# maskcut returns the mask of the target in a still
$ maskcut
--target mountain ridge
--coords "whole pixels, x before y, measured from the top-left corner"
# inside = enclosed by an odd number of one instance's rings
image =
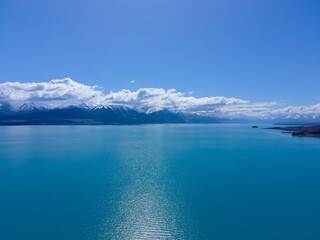
[[[59,125],[63,124],[67,125],[71,125],[75,124],[80,125],[103,124],[154,124],[177,123],[253,123],[251,122],[259,123],[296,124],[306,124],[319,123],[320,121],[316,118],[306,116],[294,117],[287,116],[270,119],[248,118],[226,118],[199,114],[195,113],[175,112],[165,109],[154,111],[142,111],[122,105],[106,105],[88,106],[87,104],[73,105],[50,108],[42,106],[34,102],[25,102],[18,106],[14,107],[7,102],[0,102],[0,125]]]
[[[24,104],[15,110],[8,107],[11,105],[6,105],[6,111],[0,112],[0,125],[59,125],[63,124],[68,125],[83,125],[106,124],[151,124],[174,123],[212,123],[219,122],[218,119],[200,116],[193,114],[175,113],[168,110],[162,110],[150,113],[140,112],[134,109],[119,105],[111,106],[98,106],[94,107],[84,106],[76,106],[72,105],[64,108],[52,108],[54,109],[42,108],[32,103],[30,104]]]

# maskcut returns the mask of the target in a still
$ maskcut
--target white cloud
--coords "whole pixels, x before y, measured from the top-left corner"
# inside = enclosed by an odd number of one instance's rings
[[[215,97],[207,97],[197,98],[191,95],[192,92],[185,94],[174,89],[152,88],[141,88],[136,91],[132,91],[124,89],[118,92],[112,92],[105,94],[96,86],[89,86],[78,83],[68,78],[38,83],[30,83],[8,82],[0,84],[0,102],[8,102],[16,108],[26,102],[33,102],[38,105],[50,108],[84,104],[89,106],[106,105],[123,105],[137,109],[137,110],[150,112],[165,109],[173,111],[177,111],[222,117],[235,118],[255,118],[264,119],[287,118],[320,118],[320,104],[309,106],[290,106],[282,108],[277,107],[277,103],[273,102],[263,103],[254,103],[244,100],[236,98],[229,98],[221,96]]]
[[[275,118],[276,117],[295,118],[319,118],[320,116],[320,104],[315,104],[317,105],[307,106],[290,106],[283,108],[279,109],[275,109],[271,111],[270,115]]]
[[[174,111],[182,111],[193,112],[211,110],[211,109],[226,105],[243,104],[248,102],[237,98],[215,97],[209,97],[197,98],[190,96],[185,96],[184,93],[178,92],[174,89],[167,90],[160,88],[142,88],[136,91],[124,90],[117,92],[110,92],[106,97],[108,104],[115,104],[124,105],[142,110],[154,111],[162,109],[168,109]]]
[[[102,91],[98,90],[96,86],[89,86],[75,82],[68,78],[62,79],[52,80],[48,82],[33,83],[8,82],[0,84],[0,100],[9,102],[16,106],[24,102],[28,101],[37,102],[47,107],[67,106],[71,105],[76,104],[86,103],[90,105],[102,104],[105,103],[105,97]]]
[[[270,103],[256,103],[246,104],[226,106],[219,108],[215,113],[216,115],[221,116],[233,118],[246,118],[267,119],[320,119],[320,104],[309,106],[290,106],[281,108],[277,108],[277,103],[272,102]]]
[[[268,102],[264,103],[250,103],[238,105],[224,106],[216,110],[215,114],[218,116],[222,117],[235,118],[253,118],[266,119],[270,117],[270,114],[273,109],[277,104],[276,102]]]
[[[131,80],[130,83],[135,83],[135,80]]]

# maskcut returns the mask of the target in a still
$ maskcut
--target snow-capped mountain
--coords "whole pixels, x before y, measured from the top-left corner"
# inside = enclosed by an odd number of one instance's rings
[[[7,106],[2,110],[9,109],[11,111],[4,111],[0,116],[0,125],[19,125],[24,124],[28,125],[55,124],[135,124],[158,123],[178,123],[217,122],[217,119],[213,118],[203,117],[191,114],[175,113],[165,110],[150,113],[140,112],[134,109],[124,106],[119,105],[103,106],[102,105],[91,107],[86,105],[76,106],[72,105],[64,108],[45,108],[34,103],[25,103],[16,109],[10,108],[8,104],[4,104],[0,106]]]
[[[14,109],[9,103],[5,102],[0,102],[0,115],[5,115],[10,114],[15,111],[14,110]]]
[[[287,123],[299,123],[320,122],[320,114],[312,109],[306,113],[299,113],[290,108],[278,112],[274,112],[270,115],[263,118],[254,118],[246,117],[236,118],[218,117],[214,115],[204,115],[197,113],[193,113],[174,112],[167,110],[150,111],[147,109],[143,112],[137,110],[126,106],[118,105],[106,105],[89,106],[85,104],[77,105],[71,105],[67,107],[54,107],[56,108],[45,107],[36,102],[23,102],[20,106],[14,107],[5,102],[0,102],[0,124],[87,124],[132,124],[155,123],[204,123],[227,122],[250,122]]]
[[[15,111],[20,112],[28,112],[41,111],[46,110],[46,108],[36,103],[32,102],[27,102],[23,104]]]

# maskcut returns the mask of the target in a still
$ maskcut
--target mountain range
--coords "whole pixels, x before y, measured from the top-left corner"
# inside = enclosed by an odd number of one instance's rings
[[[213,117],[201,116],[197,114],[176,113],[166,110],[162,110],[150,113],[144,112],[140,112],[131,108],[123,106],[100,106],[90,107],[86,105],[70,106],[62,108],[57,108],[49,109],[38,105],[34,103],[25,103],[15,109],[9,103],[3,102],[0,105],[0,125],[91,125],[108,124],[112,125],[121,124],[151,124],[174,123],[213,123],[224,122],[222,119]]]
[[[101,125],[106,124],[110,125],[125,124],[153,124],[176,123],[246,123],[251,122],[268,123],[291,124],[307,124],[318,123],[320,122],[318,118],[302,116],[300,117],[289,115],[285,117],[270,119],[237,118],[237,119],[224,118],[213,116],[203,115],[196,113],[175,112],[167,110],[160,110],[151,112],[147,110],[145,111],[140,111],[126,106],[118,105],[112,105],[106,106],[100,105],[91,107],[85,104],[77,105],[72,105],[65,107],[47,108],[39,104],[32,102],[26,102],[17,107],[13,107],[9,102],[0,102],[0,125]]]

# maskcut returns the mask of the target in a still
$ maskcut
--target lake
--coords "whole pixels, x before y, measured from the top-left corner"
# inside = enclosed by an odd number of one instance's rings
[[[0,126],[0,239],[8,240],[91,239],[173,239],[266,240],[274,239],[320,240],[320,139],[295,137],[273,130],[263,129],[266,125],[256,129],[244,124],[193,124],[185,125],[94,126]]]

